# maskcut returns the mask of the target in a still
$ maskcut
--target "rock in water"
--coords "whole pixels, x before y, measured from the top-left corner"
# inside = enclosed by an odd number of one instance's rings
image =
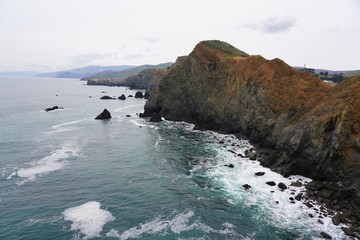
[[[232,164],[225,164],[227,165],[223,165],[230,168],[234,168],[235,166]]]
[[[135,95],[135,98],[144,98],[143,92],[141,91],[137,91]]]
[[[111,118],[111,114],[110,113],[107,109],[104,109],[103,112],[98,115],[95,119],[98,120],[109,119]]]
[[[261,176],[265,175],[265,172],[257,172],[256,171],[255,176]]]
[[[103,96],[99,99],[106,100],[113,99],[117,99],[109,96]]]
[[[120,100],[126,100],[126,98],[124,94],[123,94],[117,98]]]
[[[328,239],[332,239],[332,237],[328,234],[324,232],[321,232],[320,234],[323,238]]]
[[[273,181],[269,181],[265,183],[269,185],[271,186],[275,186],[277,184]]]
[[[244,190],[248,190],[252,187],[248,184],[244,184],[243,186]]]
[[[43,110],[47,112],[59,109],[64,109],[62,107],[54,106],[50,108],[45,108],[47,109]]]
[[[282,190],[288,189],[287,188],[287,187],[284,183],[280,182],[278,185],[278,187]]]

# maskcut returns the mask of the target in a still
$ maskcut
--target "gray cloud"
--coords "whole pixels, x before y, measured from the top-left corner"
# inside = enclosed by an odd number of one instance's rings
[[[280,18],[279,16],[273,16],[259,22],[255,22],[243,24],[236,27],[236,29],[249,29],[262,32],[265,33],[276,33],[285,32],[291,30],[294,26],[295,28],[297,20],[295,18],[289,17]]]

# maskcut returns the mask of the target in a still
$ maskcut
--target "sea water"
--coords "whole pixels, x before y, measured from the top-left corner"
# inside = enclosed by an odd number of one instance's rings
[[[288,198],[304,190],[304,188],[291,187],[284,191],[266,184],[267,180],[288,184],[299,179],[304,183],[311,180],[300,176],[284,177],[243,156],[252,147],[246,139],[238,139],[231,135],[224,135],[209,131],[193,131],[193,125],[187,123],[166,121],[158,123],[151,123],[137,116],[143,109],[146,100],[129,97],[125,100],[100,100],[101,96],[135,95],[136,91],[121,87],[89,86],[77,79],[33,78],[25,77],[0,77],[0,239],[10,240],[23,239],[60,239],[189,239],[320,239],[320,232],[324,231],[338,239],[345,238],[339,226],[333,226],[330,218],[322,217],[323,224],[318,222],[319,214],[297,201],[292,204]],[[105,107],[112,115],[111,120],[93,120]],[[44,109],[56,105],[64,108],[46,113]],[[259,171],[265,172],[264,176],[254,176]],[[252,188],[245,190],[243,186],[248,183]],[[227,164],[233,164],[235,168],[228,168]]]

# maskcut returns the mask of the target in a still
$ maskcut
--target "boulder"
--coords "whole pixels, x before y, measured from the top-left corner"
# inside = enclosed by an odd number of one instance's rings
[[[280,182],[278,185],[278,187],[282,190],[288,189],[287,188],[287,187],[284,183]]]
[[[144,98],[143,92],[141,91],[137,91],[135,95],[135,98]]]
[[[295,181],[297,182],[293,182],[289,185],[291,186],[298,187],[302,187],[302,183],[299,181]]]
[[[302,199],[303,195],[304,194],[300,193],[295,196],[295,200],[300,201]]]
[[[103,112],[98,115],[95,119],[96,120],[110,119],[111,118],[111,114],[110,113],[107,109],[104,109]]]
[[[269,181],[267,182],[266,183],[266,184],[271,186],[275,186],[277,184],[273,181]]]
[[[106,100],[108,100],[113,99],[111,100],[115,99],[117,99],[109,96],[103,96],[99,99]]]
[[[135,96],[132,95],[128,95],[128,98],[133,97]]]
[[[243,190],[248,190],[252,187],[248,184],[244,184],[242,187],[245,189]]]
[[[247,156],[250,160],[256,160],[257,156],[256,152],[252,151],[248,153]]]
[[[256,171],[255,176],[261,176],[265,175],[265,172],[257,172]]]
[[[120,100],[126,100],[126,98],[124,94],[123,94],[117,98]]]
[[[234,168],[234,165],[232,164],[225,164],[227,165],[223,165],[230,168]]]
[[[323,238],[328,239],[332,239],[332,237],[328,234],[324,232],[321,232],[320,234]]]

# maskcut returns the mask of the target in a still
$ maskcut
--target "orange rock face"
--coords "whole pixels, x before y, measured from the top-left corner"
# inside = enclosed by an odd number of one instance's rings
[[[344,81],[332,88],[318,78],[308,73],[296,71],[279,59],[267,60],[260,56],[230,56],[221,50],[199,43],[189,56],[179,58],[165,78],[161,80],[145,107],[145,115],[150,116],[153,112],[161,113],[163,117],[172,120],[179,120],[191,122],[201,129],[208,129],[230,133],[241,133],[262,147],[269,149],[270,153],[266,158],[262,160],[262,164],[284,174],[300,174],[320,180],[348,180],[360,186],[360,75]]]

